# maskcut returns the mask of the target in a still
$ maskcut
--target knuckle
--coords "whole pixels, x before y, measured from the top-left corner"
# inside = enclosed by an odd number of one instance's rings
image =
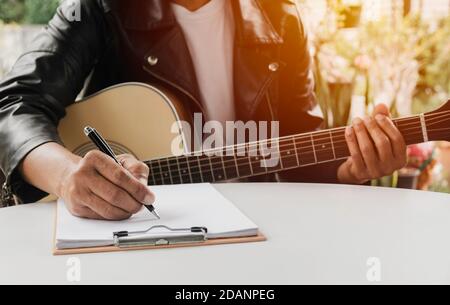
[[[352,154],[352,158],[355,160],[359,160],[358,161],[362,159],[362,156],[360,152],[355,152]]]
[[[148,177],[149,172],[149,168],[144,164],[139,162],[139,163],[132,164],[128,169],[134,176],[140,176],[147,175]]]
[[[113,179],[119,183],[122,184],[124,184],[128,183],[129,180],[129,176],[122,170],[116,170],[113,175]]]
[[[76,203],[72,205],[70,210],[73,215],[78,217],[82,217],[85,216],[85,211],[82,205],[78,203]]]
[[[387,137],[383,135],[378,138],[378,145],[381,147],[389,147],[390,145],[390,141]]]
[[[94,162],[98,160],[100,152],[96,150],[93,150],[89,152],[85,155],[84,159],[88,162]]]
[[[114,188],[107,194],[109,194],[108,199],[109,203],[116,203],[120,202],[122,193],[121,192],[118,188]]]
[[[361,150],[362,154],[365,155],[371,154],[373,151],[372,147],[371,147],[368,145],[362,145]]]
[[[116,218],[116,214],[115,216],[114,209],[110,206],[108,205],[103,208],[103,217],[109,220],[115,220]]]

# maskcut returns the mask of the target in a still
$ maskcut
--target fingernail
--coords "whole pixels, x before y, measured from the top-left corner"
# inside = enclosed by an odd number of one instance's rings
[[[372,118],[370,116],[366,116],[364,117],[364,121],[367,125],[368,124],[372,123]]]
[[[350,137],[353,135],[353,128],[350,126],[346,128],[346,134],[349,138]]]
[[[361,127],[363,125],[363,121],[359,118],[355,118],[353,121],[353,124],[357,127]]]
[[[152,193],[148,193],[145,198],[144,201],[146,206],[147,205],[152,205],[154,203],[155,199],[154,195]]]
[[[386,117],[380,114],[376,115],[375,119],[379,122],[380,122],[384,121]]]

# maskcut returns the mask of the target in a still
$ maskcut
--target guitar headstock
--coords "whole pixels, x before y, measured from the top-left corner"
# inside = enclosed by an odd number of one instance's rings
[[[435,141],[450,141],[450,100],[446,102],[446,103],[436,110],[432,112],[426,114],[425,117],[428,133],[430,140]]]

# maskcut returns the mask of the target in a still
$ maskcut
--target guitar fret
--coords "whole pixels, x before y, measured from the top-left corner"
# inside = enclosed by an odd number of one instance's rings
[[[192,184],[193,183],[202,183],[203,181],[202,177],[201,176],[201,169],[198,161],[198,157],[194,156],[189,156],[187,157],[186,157],[188,169]]]
[[[336,160],[337,159],[336,154],[335,147],[333,139],[332,131],[330,129],[329,133],[331,145],[332,146],[333,156],[334,159],[332,160]]]
[[[299,158],[299,153],[297,149],[297,146],[295,142],[295,137],[292,138],[292,139],[294,147],[296,158],[297,162],[297,166],[301,166],[301,164]]]
[[[199,161],[201,169],[202,174],[203,182],[213,182],[213,174],[210,161],[208,157],[206,156],[201,156],[203,157],[199,157]]]
[[[315,162],[316,164],[318,161],[318,160],[315,147],[314,138],[312,134],[309,136],[311,137],[311,141],[314,154]]]
[[[171,180],[169,174],[170,176],[170,170],[167,161],[164,164],[164,159],[160,159],[159,162],[161,168],[161,172],[162,182],[164,184],[171,184]]]
[[[156,181],[157,174],[155,166],[157,166],[155,161],[150,161],[147,163],[149,170],[150,168],[151,173],[150,173],[152,181],[152,184],[150,185],[158,185],[157,180]]]
[[[290,143],[284,144],[282,146],[286,148],[282,151],[280,151],[280,160],[282,167],[282,169],[287,169],[294,168],[299,166],[297,151],[295,146],[294,139],[289,139]]]
[[[182,179],[182,183],[192,183],[192,178],[189,171],[189,167],[188,163],[189,161],[187,157],[185,156],[181,156],[177,158],[177,160],[178,166],[180,170],[180,174]]]
[[[185,157],[188,170],[189,175],[191,182],[192,183],[196,182],[193,179],[191,171],[190,160],[188,156]]]
[[[185,183],[184,182],[182,172],[180,166],[178,157],[176,157],[176,161],[178,169],[179,175],[180,176],[181,184]]]
[[[226,180],[225,174],[225,170],[223,161],[222,157],[214,156],[213,155],[210,159],[213,176],[214,177],[214,181],[221,181]]]
[[[148,184],[149,185],[156,185],[153,172],[152,165],[150,162],[146,164],[149,169]]]
[[[170,172],[171,174],[172,184],[181,184],[182,182],[182,180],[180,170],[178,164],[178,160],[176,159],[170,159],[168,160]]]
[[[265,165],[265,161],[262,157],[258,156],[257,156],[250,158],[251,162],[250,164],[252,169],[252,173],[256,175],[261,175],[259,174],[267,173],[268,171],[267,167]]]
[[[234,154],[233,158],[234,160],[235,166],[236,168],[237,178],[241,177],[237,160],[237,154]]]
[[[240,146],[235,148],[235,152],[236,156],[235,160],[236,162],[239,174],[239,177],[247,177],[252,175],[252,170],[251,168],[249,159],[245,146]]]
[[[335,160],[335,157],[332,148],[332,143],[331,139],[326,135],[330,135],[327,133],[316,133],[316,134],[312,136],[314,143],[313,148],[315,152],[316,160],[317,163],[320,163],[327,162]]]
[[[159,159],[158,161],[159,171],[161,178],[161,183],[164,184],[164,181],[162,169],[161,164]]]
[[[245,144],[247,155],[248,161],[249,167],[250,165],[251,175],[255,175],[254,174],[252,163],[250,151],[250,146],[247,144]]]
[[[199,171],[202,184],[203,182],[204,184],[205,180],[203,176],[203,173],[200,162],[200,156],[198,156],[196,157],[199,168]]]
[[[299,164],[300,162],[299,166],[305,166],[312,165],[317,163],[316,160],[315,156],[311,149],[313,145],[311,139],[309,143],[307,142],[305,138],[303,138],[299,137],[294,139],[295,144],[298,152]]]
[[[221,158],[222,165],[224,174],[225,180],[228,180],[228,177],[226,172],[226,168],[223,156],[226,154],[223,154]]]

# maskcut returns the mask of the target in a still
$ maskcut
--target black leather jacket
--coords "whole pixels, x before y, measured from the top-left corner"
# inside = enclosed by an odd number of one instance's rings
[[[27,52],[20,57],[12,70],[0,84],[0,165],[7,178],[8,188],[23,202],[35,201],[45,194],[24,182],[16,168],[28,153],[38,146],[48,142],[60,142],[56,128],[59,121],[65,114],[65,108],[73,102],[82,90],[87,95],[115,84],[126,82],[142,82],[163,86],[174,91],[190,105],[193,111],[202,110],[194,69],[182,31],[175,19],[168,0],[81,0],[81,21],[72,21],[74,16],[72,8],[61,6],[53,19],[45,30],[37,36]],[[315,105],[306,35],[293,1],[277,0],[232,0],[236,24],[235,59],[235,98],[238,120],[279,120],[282,135],[318,129],[322,119],[307,114]],[[335,182],[338,163],[283,174],[290,180],[310,182]],[[156,65],[151,64],[148,58],[159,59]]]

